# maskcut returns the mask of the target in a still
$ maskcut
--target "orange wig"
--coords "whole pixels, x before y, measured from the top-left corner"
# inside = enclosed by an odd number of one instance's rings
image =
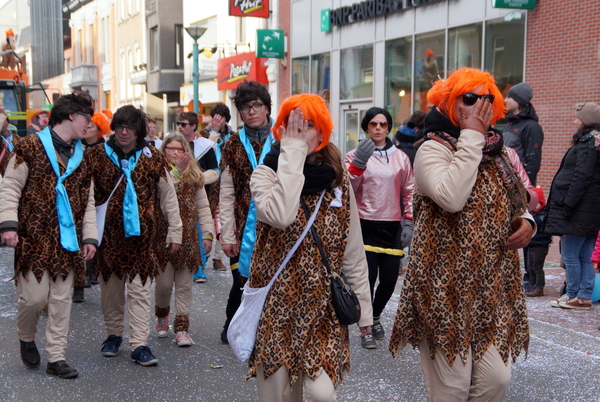
[[[320,96],[312,94],[299,94],[287,98],[281,105],[277,118],[273,127],[273,133],[276,139],[280,142],[279,126],[287,127],[288,116],[292,110],[299,108],[304,115],[304,119],[312,121],[313,125],[323,136],[323,142],[315,149],[318,151],[325,147],[329,141],[333,127],[333,122],[325,102]]]
[[[471,68],[463,68],[454,72],[446,79],[436,81],[433,87],[428,91],[427,98],[428,102],[436,107],[451,120],[454,125],[459,126],[459,117],[454,115],[453,108],[457,98],[465,94],[472,92],[481,87],[475,94],[483,94],[487,92],[495,97],[492,107],[493,111],[492,126],[499,119],[505,116],[505,108],[502,95],[496,85],[494,79],[489,73],[479,70]]]
[[[100,136],[107,135],[110,131],[110,124],[104,115],[100,113],[94,113],[94,114],[91,119],[92,121],[100,131]]]

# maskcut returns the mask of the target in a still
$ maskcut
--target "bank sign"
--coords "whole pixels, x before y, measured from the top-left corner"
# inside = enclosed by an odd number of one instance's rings
[[[495,8],[523,9],[534,9],[536,4],[536,0],[492,0],[492,6]]]
[[[354,3],[350,6],[346,6],[335,9],[325,9],[321,11],[321,31],[330,31],[333,26],[340,26],[381,16],[411,8],[444,1],[445,0],[367,0],[359,3]]]

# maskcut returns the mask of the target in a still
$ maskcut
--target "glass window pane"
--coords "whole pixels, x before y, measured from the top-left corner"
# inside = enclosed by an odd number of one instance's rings
[[[347,99],[368,98],[373,96],[373,44],[355,47],[341,50],[341,63],[340,86],[340,99]]]
[[[343,155],[351,150],[356,148],[358,144],[359,138],[359,131],[358,110],[353,110],[351,111],[346,111],[344,118],[345,140]]]
[[[451,29],[448,32],[448,71],[455,71],[464,67],[470,67],[480,69],[482,68],[482,23],[470,25]]]
[[[415,85],[414,110],[422,110],[428,113],[427,93],[439,76],[444,78],[444,73],[445,35],[445,31],[437,31],[416,36],[415,59]]]
[[[311,93],[318,94],[323,97],[328,104],[330,98],[329,94],[330,86],[330,53],[324,53],[311,56]]]
[[[392,116],[394,121],[394,126],[400,126],[402,120],[411,115],[411,102],[412,96],[411,89],[412,73],[411,69],[412,63],[412,37],[400,38],[386,42],[385,55],[386,53],[385,68],[385,75],[386,89],[385,100],[386,108]]]
[[[303,93],[309,93],[309,56],[303,57],[292,59],[292,95]]]
[[[486,22],[486,31],[485,58],[484,69],[490,72],[494,77],[501,92],[505,96],[511,86],[523,81],[524,52],[525,34],[525,13],[510,13],[514,17],[508,21],[503,18]]]

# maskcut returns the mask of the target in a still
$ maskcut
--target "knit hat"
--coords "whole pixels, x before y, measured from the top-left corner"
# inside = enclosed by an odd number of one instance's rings
[[[577,105],[575,114],[578,119],[581,120],[584,125],[600,124],[600,106],[593,102],[584,102]]]
[[[511,87],[508,92],[507,96],[513,99],[518,102],[521,106],[525,106],[529,105],[533,96],[533,92],[532,88],[528,83],[522,82]]]
[[[407,125],[401,127],[399,130],[402,134],[411,137],[415,137],[416,135],[416,130],[414,129],[415,125],[414,122],[410,121],[407,124]]]

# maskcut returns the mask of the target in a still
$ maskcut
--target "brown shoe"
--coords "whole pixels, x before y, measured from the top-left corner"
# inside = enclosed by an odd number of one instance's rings
[[[576,297],[575,298],[571,298],[567,301],[560,302],[559,305],[560,307],[570,309],[586,310],[590,310],[591,308],[591,304],[592,304],[590,299],[580,299]]]
[[[227,269],[227,268],[222,262],[220,259],[213,259],[213,269],[215,270],[222,271],[226,271]]]
[[[544,293],[543,288],[539,288],[535,287],[532,291],[528,292],[526,292],[526,296],[529,297],[539,297],[544,296]]]

